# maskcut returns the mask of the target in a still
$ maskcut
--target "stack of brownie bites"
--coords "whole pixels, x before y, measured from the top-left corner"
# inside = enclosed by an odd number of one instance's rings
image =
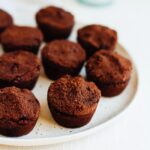
[[[101,96],[111,97],[119,95],[126,87],[130,79],[132,68],[131,61],[125,58],[114,51],[117,43],[117,32],[114,30],[104,26],[96,24],[89,25],[81,28],[77,31],[77,43],[67,40],[75,24],[74,17],[71,13],[57,7],[49,6],[38,11],[35,16],[37,24],[37,27],[22,26],[15,25],[10,14],[0,9],[0,39],[4,52],[0,57],[0,134],[8,136],[20,136],[29,133],[34,127],[39,117],[40,111],[40,105],[37,99],[31,91],[34,87],[40,74],[41,66],[41,61],[42,62],[46,76],[51,80],[55,80],[50,86],[47,93],[47,99],[49,108],[55,121],[62,126],[71,128],[80,127],[87,124],[91,119],[95,112]],[[41,50],[41,60],[36,56],[43,41],[47,42]],[[78,75],[85,64],[86,71],[86,79],[83,77]]]

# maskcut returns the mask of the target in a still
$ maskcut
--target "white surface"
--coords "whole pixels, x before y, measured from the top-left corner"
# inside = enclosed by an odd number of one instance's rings
[[[140,75],[140,87],[138,96],[135,103],[130,109],[123,119],[119,121],[111,127],[95,134],[91,135],[86,138],[62,144],[50,146],[38,147],[31,147],[27,149],[52,149],[56,150],[61,149],[69,150],[84,149],[97,149],[112,150],[110,149],[119,150],[133,149],[140,150],[150,150],[150,141],[149,143],[150,135],[150,121],[149,117],[150,111],[149,107],[150,107],[149,95],[150,71],[149,67],[150,61],[150,47],[149,42],[150,28],[150,22],[148,17],[150,16],[150,0],[119,0],[113,5],[108,7],[102,8],[97,8],[93,9],[86,6],[80,5],[72,0],[61,0],[60,3],[67,9],[73,12],[76,16],[77,20],[84,22],[91,22],[89,23],[97,22],[105,24],[116,28],[119,33],[119,37],[120,41],[129,50],[134,59],[137,63],[139,69]],[[34,5],[38,9],[40,4],[41,6],[45,6],[44,2],[47,3],[52,1],[44,0],[20,0],[19,3],[28,2],[29,7],[34,11],[36,11],[33,6]],[[13,9],[16,5],[15,0],[3,1],[5,0],[0,0],[0,6],[2,6],[8,10],[13,7]],[[0,149],[16,149],[16,147],[0,146]],[[29,18],[26,18],[26,24],[32,20],[33,15],[30,15]],[[15,8],[15,11],[19,11],[20,14],[24,9],[20,8]],[[17,21],[18,15],[15,15],[16,23],[21,23],[21,20]],[[26,149],[26,147],[18,147],[18,149]],[[60,1],[55,0],[55,4]],[[41,1],[44,5],[41,5]]]

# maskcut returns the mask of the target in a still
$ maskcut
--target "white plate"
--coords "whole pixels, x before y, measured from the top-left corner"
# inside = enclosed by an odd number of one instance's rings
[[[136,69],[134,65],[132,74],[131,79],[127,87],[123,92],[123,93],[118,96],[111,98],[106,98],[102,97],[95,113],[92,119],[89,124],[83,127],[75,129],[68,129],[58,125],[53,119],[49,111],[47,104],[47,90],[51,82],[44,74],[43,72],[42,72],[40,77],[33,91],[33,92],[40,102],[41,106],[41,113],[38,121],[34,129],[27,135],[20,137],[16,138],[12,138],[1,136],[0,137],[0,144],[8,145],[25,146],[42,145],[58,143],[75,139],[81,137],[85,136],[97,130],[102,129],[113,122],[114,121],[124,112],[133,101],[135,98],[138,86],[138,74]],[[126,57],[130,59],[132,59],[131,58],[125,49],[119,44],[118,43],[116,50],[117,52]],[[75,41],[76,37],[76,32],[77,28],[81,27],[81,24],[77,24],[74,29],[71,36],[71,40]],[[81,72],[82,75],[85,76],[85,68],[83,68]],[[0,50],[1,53],[3,51],[1,50]],[[132,60],[133,64],[135,63]]]

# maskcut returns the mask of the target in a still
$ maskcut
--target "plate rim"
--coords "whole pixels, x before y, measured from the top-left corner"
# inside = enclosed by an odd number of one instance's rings
[[[139,71],[137,67],[136,61],[135,60],[132,56],[129,51],[126,50],[123,44],[121,44],[118,42],[117,44],[123,48],[129,56],[133,64],[134,69],[136,74],[136,90],[133,96],[131,101],[117,114],[113,117],[100,124],[88,129],[86,129],[83,131],[78,132],[73,134],[67,135],[63,135],[59,137],[46,137],[34,139],[16,139],[16,137],[0,137],[0,143],[1,145],[18,146],[38,146],[54,144],[70,141],[80,138],[84,137],[104,128],[105,128],[110,124],[114,123],[116,121],[128,111],[134,103],[136,98],[137,98],[138,94],[140,81],[139,76]]]

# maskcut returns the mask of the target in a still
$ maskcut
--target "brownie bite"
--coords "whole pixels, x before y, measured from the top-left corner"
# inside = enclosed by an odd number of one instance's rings
[[[132,67],[131,61],[127,59],[115,52],[110,52],[103,50],[102,51],[98,51],[90,58],[89,59],[86,66],[87,79],[94,82],[98,86],[101,91],[103,96],[115,96],[119,94],[124,90],[127,85],[131,75]]]
[[[40,61],[37,57],[37,56],[29,52],[25,51],[18,51],[14,52],[6,53],[1,56],[0,57],[0,88],[6,87],[9,86],[15,86],[21,88],[33,89],[34,86],[39,76],[40,72]]]
[[[42,41],[43,41],[43,36],[41,32],[38,28],[33,27],[21,26],[11,26],[4,31],[1,36],[1,41],[4,51],[7,52],[18,51],[23,49],[24,50],[29,51],[35,54],[37,54],[37,53]]]
[[[117,32],[114,30],[104,26],[100,25],[92,24],[94,25],[89,25],[82,28],[78,30],[77,40],[86,51],[87,52],[87,56],[89,57],[95,53],[98,50],[104,49],[110,51],[114,50],[117,43]]]
[[[68,74],[73,75],[77,75],[80,71],[83,65],[86,58],[86,54],[83,48],[78,44],[70,41],[64,40],[56,40],[49,43],[43,48],[42,53],[42,60],[44,68],[46,74],[50,79],[55,80],[62,76],[63,75]]]
[[[1,9],[0,10],[0,36],[2,32],[7,28],[13,24],[13,20],[11,15],[5,11]]]
[[[40,105],[38,101],[34,95],[33,96],[32,92],[26,89],[21,89],[14,87],[5,87],[7,88],[0,89],[0,134],[7,136],[13,136],[11,137],[21,136],[29,133],[34,127],[36,123],[39,116],[40,110]]]
[[[91,119],[97,107],[97,105],[100,99],[101,93],[97,86],[92,82],[85,81],[82,77],[76,76],[77,77],[72,77],[69,75],[65,75],[50,85],[48,92],[48,105],[53,117],[57,123],[63,126],[71,128],[80,127],[87,124]]]
[[[39,11],[36,15],[36,20],[39,27],[43,33],[44,35],[45,41],[50,41],[56,39],[63,39],[68,37],[69,36],[74,25],[74,17],[71,13],[64,10],[64,9],[53,6],[49,6],[49,7],[44,8],[40,10]]]

